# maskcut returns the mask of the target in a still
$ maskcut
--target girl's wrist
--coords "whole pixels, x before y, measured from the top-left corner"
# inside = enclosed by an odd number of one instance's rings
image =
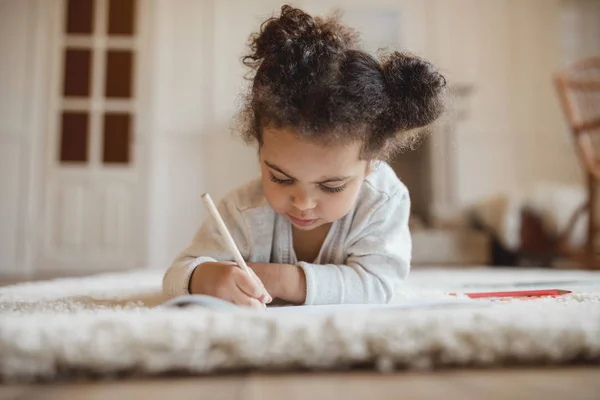
[[[306,278],[303,270],[300,266],[287,264],[281,266],[280,271],[281,272],[279,289],[281,292],[278,297],[290,302],[297,304],[304,304],[306,297]]]
[[[255,263],[248,262],[248,266],[252,268],[257,275],[262,281],[270,295],[274,298],[278,298],[290,303],[302,304],[305,302],[306,294],[306,280],[303,269],[297,265],[283,264]]]

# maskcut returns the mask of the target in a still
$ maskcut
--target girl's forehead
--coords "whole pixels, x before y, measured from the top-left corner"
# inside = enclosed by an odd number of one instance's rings
[[[292,131],[288,129],[265,129],[263,133],[262,144],[262,150],[271,155],[284,154],[289,157],[301,157],[317,158],[321,157],[334,158],[339,161],[343,160],[348,161],[359,161],[360,151],[362,147],[362,143],[357,141],[352,142],[340,143],[331,142],[326,143],[299,137]]]
[[[289,130],[264,129],[261,150],[261,158],[271,164],[283,169],[290,174],[305,172],[311,175],[352,174],[355,168],[358,172],[365,162],[359,159],[362,145],[359,141],[342,144],[328,144],[316,143],[306,139],[302,139]]]
[[[334,147],[337,151],[348,150],[353,151],[357,148],[361,148],[362,142],[357,140],[351,141],[345,141],[338,139],[330,139],[332,140],[320,139],[320,134],[315,134],[310,136],[299,134],[295,131],[289,128],[265,128],[262,133],[262,138],[263,146],[265,142],[272,146],[286,146],[295,145],[305,147],[314,147],[316,151],[327,151]],[[321,137],[326,138],[326,133]]]

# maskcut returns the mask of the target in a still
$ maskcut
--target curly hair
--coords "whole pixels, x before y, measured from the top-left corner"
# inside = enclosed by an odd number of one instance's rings
[[[341,24],[337,15],[328,18],[312,17],[300,9],[284,5],[279,16],[267,19],[261,26],[260,31],[250,35],[249,44],[251,53],[243,57],[243,64],[250,68],[251,83],[241,115],[241,132],[246,142],[262,144],[263,127],[290,128],[300,137],[326,144],[360,140],[363,144],[361,157],[368,159],[378,158],[384,159],[406,144],[408,140],[422,135],[422,129],[437,119],[445,110],[444,91],[447,82],[431,63],[406,53],[394,52],[378,60],[359,48],[357,32]]]

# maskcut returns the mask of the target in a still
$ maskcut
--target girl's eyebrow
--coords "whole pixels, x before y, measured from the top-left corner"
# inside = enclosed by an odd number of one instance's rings
[[[321,184],[325,183],[328,183],[339,182],[347,180],[351,178],[351,176],[344,176],[340,177],[334,177],[328,178],[325,180],[318,182],[312,182],[315,183]],[[270,168],[284,175],[288,178],[292,180],[298,180],[286,172],[285,172],[280,168],[273,164],[272,164],[265,160],[264,163]]]
[[[350,176],[343,176],[341,177],[335,177],[329,178],[323,181],[317,183],[323,184],[324,183],[332,183],[345,181],[351,178]]]
[[[284,175],[288,178],[293,180],[297,180],[297,179],[283,171],[282,169],[270,163],[265,160],[264,163],[270,168]]]

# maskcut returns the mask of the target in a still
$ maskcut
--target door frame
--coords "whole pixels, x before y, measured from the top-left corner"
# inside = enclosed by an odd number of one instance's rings
[[[17,196],[19,202],[15,211],[17,212],[16,249],[15,253],[16,257],[14,265],[1,266],[0,273],[15,275],[30,275],[36,272],[39,245],[42,241],[43,224],[41,220],[43,204],[46,137],[45,138],[46,125],[45,121],[49,84],[49,35],[51,24],[47,17],[53,1],[37,0],[22,1],[28,6],[27,25],[27,51],[23,66],[24,90],[22,94],[24,98],[23,103],[27,109],[23,114],[22,133],[17,139],[21,155],[18,177],[21,182]]]

